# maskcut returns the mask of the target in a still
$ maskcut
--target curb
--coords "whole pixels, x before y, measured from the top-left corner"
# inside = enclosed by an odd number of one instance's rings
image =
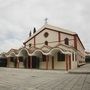
[[[67,73],[74,74],[90,74],[90,72],[69,72]]]

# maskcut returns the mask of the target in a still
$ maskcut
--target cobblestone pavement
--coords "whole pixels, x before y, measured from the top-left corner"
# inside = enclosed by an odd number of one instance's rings
[[[60,71],[46,70],[38,70],[22,69],[4,68],[0,68],[0,90],[90,90],[90,74],[70,74],[64,71]]]

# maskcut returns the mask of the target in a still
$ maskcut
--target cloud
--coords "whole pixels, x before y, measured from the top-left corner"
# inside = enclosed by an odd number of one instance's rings
[[[89,12],[90,5],[90,1],[88,0],[0,0],[0,35],[0,44],[2,48],[0,48],[0,52],[5,50],[9,50],[11,47],[16,48],[20,47],[22,44],[22,43],[28,36],[29,31],[33,29],[34,26],[38,28],[42,26],[44,23],[44,19],[47,17],[50,24],[64,28],[69,29],[78,33],[80,38],[82,41],[84,45],[87,50],[90,50],[90,39],[89,41],[90,36],[88,32],[89,32],[90,27],[90,10]],[[11,42],[14,41],[13,43]]]

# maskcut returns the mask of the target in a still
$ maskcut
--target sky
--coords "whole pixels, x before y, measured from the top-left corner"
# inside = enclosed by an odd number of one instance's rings
[[[90,51],[90,15],[90,0],[0,0],[0,52],[6,52],[10,50],[11,48],[15,48],[17,49],[23,46],[23,43],[28,37],[30,30],[32,31],[35,26],[38,31],[38,27],[39,28],[44,25],[45,21],[45,18],[48,18],[48,24],[55,26],[57,26],[63,28],[68,29],[77,33],[78,33],[79,36],[84,46],[87,51]]]

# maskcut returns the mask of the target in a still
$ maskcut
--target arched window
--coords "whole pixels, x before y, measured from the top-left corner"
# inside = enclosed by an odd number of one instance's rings
[[[69,45],[69,39],[67,38],[64,39],[66,45]]]
[[[29,46],[30,48],[32,44],[30,42]]]
[[[48,41],[45,41],[45,45],[48,45]]]

